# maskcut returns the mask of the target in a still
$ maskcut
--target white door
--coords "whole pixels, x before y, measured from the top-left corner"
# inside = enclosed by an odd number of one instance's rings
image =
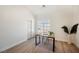
[[[32,36],[32,22],[33,21],[29,20],[27,22],[27,37],[29,40]]]

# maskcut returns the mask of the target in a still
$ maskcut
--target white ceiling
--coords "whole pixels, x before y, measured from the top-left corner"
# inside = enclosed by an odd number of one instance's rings
[[[42,14],[43,15],[48,14],[55,10],[56,8],[56,6],[47,5],[44,7],[41,5],[28,5],[27,7],[33,14],[38,15],[38,14],[41,15]]]
[[[28,5],[26,6],[31,13],[35,16],[37,17],[35,18],[51,18],[55,16],[58,16],[59,18],[60,15],[67,18],[72,16],[72,5],[45,5],[45,7],[44,7],[41,5]]]

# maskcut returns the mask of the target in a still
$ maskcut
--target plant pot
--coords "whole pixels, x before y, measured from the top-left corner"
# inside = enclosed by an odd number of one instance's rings
[[[71,39],[71,35],[69,34],[67,38],[68,44],[71,44],[72,43]]]

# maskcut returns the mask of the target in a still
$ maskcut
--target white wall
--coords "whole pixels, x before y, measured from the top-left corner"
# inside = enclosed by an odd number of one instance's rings
[[[77,6],[73,6],[73,24],[72,22],[73,25],[78,23],[79,25],[79,6],[75,5]],[[79,49],[79,27],[78,25],[77,34],[75,36],[73,33],[72,40],[73,38],[73,42]]]
[[[28,39],[27,34],[28,30],[27,32],[28,26],[27,28],[28,24],[27,26],[27,20],[34,20],[34,19],[30,12],[23,6],[0,6],[0,51],[2,51],[13,46],[22,42]],[[34,25],[33,28],[34,30]]]

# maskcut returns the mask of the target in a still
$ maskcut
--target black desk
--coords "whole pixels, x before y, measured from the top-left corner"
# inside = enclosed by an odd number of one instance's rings
[[[35,46],[39,45],[41,42],[40,38],[41,36],[44,37],[44,36],[38,34],[36,35],[35,36]],[[49,38],[51,38],[53,43],[53,47],[52,49],[53,53],[55,50],[55,37],[53,37],[47,36],[47,40],[49,40]],[[37,36],[39,39],[37,41]],[[43,42],[43,39],[42,40]]]

